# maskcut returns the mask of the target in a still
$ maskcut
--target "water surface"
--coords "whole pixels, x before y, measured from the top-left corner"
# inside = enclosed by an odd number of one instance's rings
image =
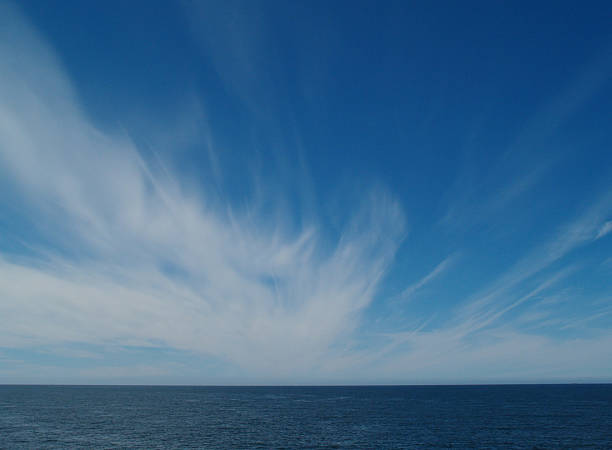
[[[80,386],[0,386],[0,448],[269,448],[612,448],[612,385],[507,385],[500,386],[304,387],[176,387]]]

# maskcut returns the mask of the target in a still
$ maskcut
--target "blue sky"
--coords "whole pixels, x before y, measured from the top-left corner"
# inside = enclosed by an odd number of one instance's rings
[[[610,2],[503,3],[313,2],[45,2],[25,1],[0,5],[0,383],[312,384],[612,381],[612,35]]]

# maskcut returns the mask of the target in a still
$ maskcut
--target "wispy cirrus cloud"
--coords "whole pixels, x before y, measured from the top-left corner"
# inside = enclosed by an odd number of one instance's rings
[[[257,373],[312,370],[325,362],[328,348],[357,327],[361,311],[370,303],[400,241],[404,226],[404,214],[395,200],[382,189],[372,189],[350,215],[338,240],[330,245],[315,221],[295,229],[291,216],[295,211],[282,209],[282,201],[272,217],[255,202],[238,208],[225,197],[190,187],[167,167],[144,159],[129,138],[101,131],[91,122],[79,104],[77,96],[53,52],[17,12],[3,5],[0,53],[0,171],[21,205],[20,212],[41,224],[38,231],[49,245],[41,245],[33,258],[5,254],[0,261],[0,346],[20,346],[73,342],[107,345],[159,345],[215,356]]]
[[[413,296],[419,290],[439,277],[453,265],[458,258],[458,254],[452,254],[440,262],[434,269],[421,279],[415,283],[407,287],[398,295],[398,299],[406,300]]]
[[[467,377],[471,382],[537,380],[554,380],[561,374],[578,379],[608,379],[612,365],[607,363],[612,353],[607,346],[611,338],[610,330],[604,326],[595,326],[595,321],[604,319],[610,314],[609,307],[587,302],[574,294],[557,296],[564,291],[563,282],[576,273],[580,267],[565,260],[567,256],[585,246],[598,244],[593,242],[612,207],[612,197],[604,192],[596,201],[534,248],[495,279],[484,283],[482,288],[466,298],[459,299],[447,321],[424,321],[414,328],[403,331],[379,334],[376,344],[360,353],[337,359],[338,366],[360,365],[365,373],[375,373],[380,378],[398,382],[392,378],[400,374],[417,382],[447,382],[454,377]],[[582,302],[582,310],[569,313],[559,309],[559,300],[571,303]],[[447,268],[445,261],[420,281],[429,281],[442,271],[438,267]],[[557,333],[567,329],[580,330],[581,337]],[[589,333],[584,333],[585,324],[591,325]],[[548,327],[552,328],[553,333],[541,332]],[[585,348],[586,354],[580,354],[579,348]]]
[[[488,310],[492,308],[503,308],[513,292],[547,270],[554,264],[573,251],[592,242],[598,235],[602,228],[604,219],[612,208],[612,195],[603,192],[598,199],[576,217],[559,227],[550,236],[548,240],[541,243],[529,252],[525,257],[521,258],[500,276],[483,289],[472,296],[463,306],[463,314],[467,316],[473,316],[477,311]]]
[[[514,140],[499,157],[486,167],[486,173],[480,175],[470,160],[465,169],[461,172],[451,190],[450,200],[446,211],[440,219],[440,223],[452,228],[456,227],[466,229],[478,223],[491,227],[512,204],[532,191],[553,169],[562,160],[575,150],[561,148],[552,140],[557,132],[596,98],[596,94],[607,87],[612,73],[612,45],[606,45],[585,64],[577,69],[573,78],[552,98],[547,100],[529,118],[518,132]]]
[[[121,380],[181,380],[175,375],[190,369],[189,383],[208,382],[210,374],[186,364],[148,359],[127,362],[112,357],[113,352],[137,353],[136,349],[169,349],[184,356],[221,361],[215,380],[225,382],[230,371],[235,380],[361,382],[426,382],[552,380],[556,375],[609,377],[612,362],[610,329],[595,326],[611,312],[608,306],[583,304],[578,312],[561,316],[547,299],[558,297],[565,283],[580,267],[565,258],[586,245],[603,245],[610,228],[611,197],[606,193],[562,226],[549,230],[549,234],[492,275],[483,276],[468,294],[456,294],[445,283],[450,272],[460,271],[473,255],[468,250],[450,254],[422,278],[399,292],[404,301],[435,287],[449,288],[451,301],[439,302],[441,320],[408,301],[392,325],[383,322],[376,333],[361,326],[366,309],[398,300],[376,295],[405,233],[405,218],[399,202],[383,188],[364,189],[336,202],[333,232],[316,219],[321,210],[300,216],[301,207],[279,193],[284,182],[258,174],[252,184],[252,195],[237,200],[223,191],[224,161],[211,136],[210,113],[194,99],[183,119],[150,130],[165,149],[194,135],[204,143],[209,165],[199,173],[211,183],[186,178],[161,156],[147,157],[127,135],[98,128],[84,110],[65,70],[45,41],[7,4],[0,6],[0,144],[1,202],[31,229],[11,228],[10,233],[29,247],[27,252],[0,251],[0,348],[29,349],[59,357],[93,360],[70,378]],[[203,31],[199,37],[225,87],[258,115],[258,121],[274,120],[283,87],[267,76],[259,55],[268,46],[264,16],[250,22],[245,11],[230,9],[237,19]],[[535,186],[548,168],[548,159],[513,177],[499,169],[490,177],[495,188],[482,195],[484,185],[475,183],[446,221],[486,222]],[[597,70],[560,97],[563,106],[544,110],[519,138],[517,146],[526,149],[547,137],[593,95],[606,78]],[[66,380],[64,366],[6,358],[0,361],[0,376],[17,378],[25,372],[48,372],[57,380]],[[590,328],[578,337],[539,333],[546,324],[554,324],[555,331]],[[319,208],[312,189],[306,186],[309,211]],[[197,20],[211,20],[196,6]],[[293,178],[308,179],[302,172]]]
[[[594,239],[598,239],[602,238],[611,232],[612,232],[612,221],[607,221],[600,227]]]

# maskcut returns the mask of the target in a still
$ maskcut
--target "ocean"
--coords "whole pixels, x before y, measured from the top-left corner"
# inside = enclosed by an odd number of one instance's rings
[[[345,448],[350,449],[457,448],[612,448],[612,385],[581,384],[576,385],[395,386],[365,387],[190,387],[142,386],[0,386],[0,449],[74,448],[193,449],[198,448],[247,449]]]

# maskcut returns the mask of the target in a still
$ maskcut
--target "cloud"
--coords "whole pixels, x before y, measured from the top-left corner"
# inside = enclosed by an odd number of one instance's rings
[[[419,281],[409,286],[402,291],[398,297],[404,299],[408,299],[413,296],[416,292],[426,285],[433,281],[452,266],[455,262],[457,258],[456,254],[447,257],[442,261],[429,273]]]
[[[575,250],[590,243],[600,230],[603,219],[612,207],[612,194],[604,193],[591,205],[575,218],[562,226],[552,233],[549,239],[538,245],[525,256],[519,260],[499,277],[475,294],[462,306],[461,317],[473,317],[483,314],[488,314],[494,309],[502,309],[513,299],[513,292],[525,288],[525,284],[533,283],[535,278],[541,275],[553,265]],[[571,267],[561,272],[567,274]]]
[[[21,16],[6,4],[0,5],[0,179],[2,204],[12,203],[17,219],[9,232],[27,243],[28,253],[0,250],[0,347],[18,349],[43,348],[51,355],[101,361],[71,374],[74,378],[177,380],[185,366],[164,361],[157,365],[149,360],[125,364],[105,360],[107,348],[176,349],[182,354],[222,362],[220,371],[237,369],[232,380],[325,380],[331,382],[393,382],[542,379],[590,375],[604,377],[611,373],[612,337],[608,329],[595,330],[588,337],[559,339],[520,331],[520,311],[551,291],[575,270],[574,266],[559,268],[569,253],[611,232],[609,217],[612,196],[605,195],[491,282],[467,298],[459,298],[448,322],[429,321],[408,310],[414,329],[372,336],[360,328],[362,314],[372,302],[404,235],[405,219],[401,206],[384,188],[374,188],[357,194],[359,203],[339,199],[334,224],[342,223],[336,236],[311,216],[298,218],[301,205],[291,204],[280,192],[271,192],[269,185],[282,186],[277,180],[258,177],[252,198],[233,200],[215,181],[226,175],[207,135],[210,167],[200,174],[214,181],[207,184],[185,179],[164,157],[146,158],[126,135],[100,130],[88,117],[56,55]],[[244,45],[242,58],[234,63],[222,54],[213,55],[217,69],[235,93],[254,108],[265,102],[274,84],[262,73],[253,79],[245,78],[267,36],[249,41],[261,33],[261,18],[227,44],[232,51]],[[65,380],[66,368],[0,358],[0,376],[19,378],[25,373],[51,373],[55,380]],[[406,299],[440,278],[457,260],[451,254],[419,281],[401,291]],[[497,211],[528,190],[541,175],[537,171],[509,187],[499,206],[485,205],[485,211]],[[188,118],[174,128],[206,135],[197,126],[209,116],[194,103]],[[593,312],[585,306],[585,318],[566,318],[557,325],[592,323],[609,314],[608,308]],[[588,98],[592,90],[586,89],[579,102],[557,117],[545,118],[553,129]],[[173,133],[155,128],[167,147],[172,147]],[[197,368],[190,367],[190,382],[202,382]],[[555,314],[540,312],[539,319],[556,320]],[[31,229],[21,229],[19,220],[35,224]],[[73,344],[83,344],[87,350],[70,350]],[[215,372],[220,383],[227,379]]]
[[[486,166],[483,173],[478,174],[475,161],[467,161],[467,165],[450,188],[448,207],[438,223],[454,228],[466,229],[478,224],[488,226],[492,224],[502,224],[502,215],[510,210],[510,206],[530,192],[550,173],[553,168],[571,152],[557,145],[549,145],[549,141],[568,123],[596,98],[598,93],[608,85],[612,71],[612,46],[607,45],[587,63],[579,67],[572,79],[552,99],[548,99],[526,122],[516,137],[499,159]]]
[[[394,357],[377,362],[377,371],[389,374],[401,374],[405,377],[428,383],[437,382],[447,382],[459,379],[474,383],[493,382],[511,382],[538,381],[599,379],[609,381],[612,366],[610,362],[612,337],[609,333],[589,338],[573,338],[560,340],[534,334],[523,333],[507,328],[497,328],[482,334],[479,340],[472,342],[453,340],[448,334],[441,332],[419,333],[406,343],[417,349],[411,352],[398,352]]]
[[[490,382],[545,381],[595,378],[601,380],[610,380],[611,364],[602,362],[612,359],[612,347],[607,346],[612,336],[608,327],[584,326],[608,317],[609,310],[572,294],[566,300],[572,303],[581,302],[580,312],[572,311],[569,315],[556,304],[551,307],[550,297],[565,289],[558,284],[577,272],[580,265],[568,264],[564,258],[582,246],[590,244],[601,228],[602,221],[612,205],[612,197],[605,193],[590,206],[558,229],[498,277],[473,294],[457,301],[447,321],[427,321],[414,329],[377,335],[376,341],[361,352],[338,358],[337,365],[339,372],[358,365],[363,376],[394,383],[408,379],[412,382]],[[409,289],[421,286],[441,272],[439,266]],[[529,304],[532,308],[530,316],[537,318],[526,325],[524,311]],[[576,330],[581,337],[563,332],[568,329]],[[554,331],[552,335],[541,330],[550,326]]]
[[[354,331],[364,308],[370,303],[403,235],[404,217],[399,204],[382,189],[372,189],[354,209],[338,239],[332,241],[315,221],[296,228],[292,219],[296,211],[284,209],[285,201],[268,200],[278,205],[274,214],[254,201],[240,208],[223,196],[194,187],[166,164],[146,160],[126,136],[101,131],[89,120],[55,54],[17,12],[3,4],[0,49],[0,168],[11,191],[22,202],[20,213],[41,224],[35,232],[45,237],[33,257],[5,254],[0,260],[0,347],[75,342],[110,345],[164,346],[215,356],[257,373],[295,373],[323,365],[329,348]]]
[[[596,237],[595,235],[595,239],[599,239],[605,236],[612,231],[612,221],[607,221],[602,225],[598,231]]]

